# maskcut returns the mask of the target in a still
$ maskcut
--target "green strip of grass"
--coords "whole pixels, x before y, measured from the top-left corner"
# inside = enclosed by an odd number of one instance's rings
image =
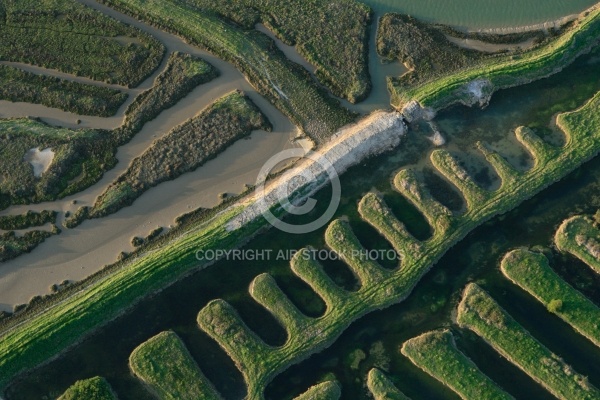
[[[165,49],[161,43],[146,33],[115,20],[73,0],[16,0],[3,2],[0,26],[0,60],[27,63],[101,81],[135,87],[153,72],[159,65],[163,57]]]
[[[38,75],[5,65],[0,65],[0,99],[15,102],[23,102],[39,104],[82,115],[89,115],[107,117],[114,115],[125,101],[129,95],[118,90],[99,86],[84,84],[48,76]]]
[[[595,44],[600,33],[600,8],[596,7],[581,18],[560,37],[546,45],[518,55],[491,58],[471,68],[465,69],[411,88],[402,88],[392,85],[392,104],[397,108],[401,108],[410,101],[417,100],[422,106],[438,110],[454,103],[461,102],[468,104],[478,101],[468,89],[468,85],[477,80],[486,80],[490,85],[483,90],[488,95],[498,89],[511,87],[542,78],[558,72],[580,55],[588,51]]]
[[[130,368],[133,374],[143,381],[151,391],[161,400],[196,400],[200,399],[217,400],[221,398],[211,384],[202,373],[183,343],[175,333],[170,331],[165,331],[150,339],[139,346],[132,352],[129,362]]]
[[[244,31],[233,25],[227,23],[210,13],[179,0],[157,0],[150,3],[139,0],[103,0],[101,2],[181,36],[193,44],[203,47],[236,66],[246,77],[252,85],[314,140],[322,142],[342,126],[355,120],[355,115],[344,108],[315,83],[307,72],[300,66],[289,61],[276,47],[270,38],[256,31]]]
[[[539,342],[496,303],[488,294],[475,284],[469,284],[464,292],[463,298],[458,308],[457,320],[461,327],[467,328],[478,334],[497,351],[544,387],[556,397],[562,399],[600,399],[600,392],[588,382],[587,378],[577,373],[558,356],[553,353]]]
[[[600,273],[600,230],[597,228],[589,217],[581,216],[575,216],[563,222],[555,234],[555,242],[559,251],[567,252],[577,257],[591,267],[595,272]]]
[[[394,385],[382,372],[374,368],[369,371],[367,382],[368,388],[375,400],[411,400],[394,386]]]
[[[513,282],[532,295],[552,312],[569,324],[576,330],[600,347],[600,309],[556,274],[549,265],[548,260],[544,255],[524,250],[516,250],[507,254],[502,260],[501,269],[504,275]]]
[[[405,342],[400,351],[420,368],[450,388],[464,400],[475,399],[481,400],[488,399],[511,399],[513,398],[497,386],[493,381],[480,371],[473,362],[457,349],[452,333],[447,330],[439,330],[426,333]]]
[[[66,390],[57,400],[116,400],[117,398],[113,392],[111,387],[105,379],[101,377],[95,377],[89,379],[78,381]]]

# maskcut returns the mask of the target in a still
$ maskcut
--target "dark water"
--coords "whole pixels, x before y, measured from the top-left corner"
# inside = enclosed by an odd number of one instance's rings
[[[479,365],[481,369],[518,399],[551,398],[547,393],[517,369],[503,360],[475,336],[452,325],[452,313],[467,282],[478,281],[520,322],[545,344],[590,379],[593,384],[600,386],[599,351],[529,297],[502,278],[498,270],[499,259],[506,251],[519,246],[549,246],[556,227],[565,218],[576,213],[593,212],[600,207],[600,160],[596,159],[515,210],[480,227],[449,252],[423,280],[405,302],[385,310],[370,314],[353,324],[333,346],[283,373],[267,388],[268,399],[288,399],[332,373],[343,384],[343,399],[367,399],[364,380],[369,369],[376,366],[386,370],[405,394],[415,399],[456,399],[456,395],[415,367],[398,352],[403,341],[432,329],[448,326],[454,331],[460,348]],[[136,346],[161,331],[171,329],[180,335],[203,371],[227,399],[240,399],[245,393],[241,375],[222,350],[195,326],[196,314],[210,300],[220,297],[233,304],[247,324],[268,343],[276,345],[286,341],[286,333],[265,310],[254,303],[246,291],[253,278],[263,272],[270,272],[295,304],[308,315],[319,316],[325,311],[322,300],[292,274],[286,261],[255,262],[220,262],[180,282],[141,304],[63,356],[16,382],[6,394],[8,399],[38,399],[57,396],[76,380],[98,375],[106,377],[121,399],[145,399],[150,397],[130,374],[127,365],[129,355]],[[448,140],[448,148],[460,155],[465,164],[480,181],[494,185],[494,175],[481,166],[473,145],[478,139],[491,142],[516,165],[528,166],[530,159],[511,137],[510,131],[520,125],[530,125],[550,140],[557,139],[548,126],[553,113],[576,108],[600,89],[597,53],[584,58],[555,77],[522,87],[499,92],[486,110],[457,107],[440,114],[437,121]],[[405,165],[414,163],[423,168],[429,168],[426,155],[430,149],[427,126],[413,128],[399,150],[357,166],[342,177],[343,198],[337,216],[347,216],[361,243],[368,249],[386,249],[391,247],[358,218],[356,206],[362,195],[374,189],[383,193],[394,212],[418,238],[425,239],[431,234],[422,216],[390,188],[393,172]],[[555,255],[552,262],[558,272],[600,305],[599,278],[572,258]],[[298,236],[271,231],[250,242],[246,248],[282,250],[297,249],[309,245],[322,248],[324,244],[323,229],[310,235]],[[356,289],[357,282],[344,264],[328,263],[325,267],[335,280],[348,289]],[[460,198],[435,177],[429,177],[438,197],[460,210]],[[329,190],[325,189],[318,196],[317,216],[327,205]],[[359,363],[351,363],[362,351],[367,357]]]

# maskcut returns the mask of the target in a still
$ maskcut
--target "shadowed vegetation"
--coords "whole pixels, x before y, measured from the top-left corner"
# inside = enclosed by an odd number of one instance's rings
[[[24,102],[38,104],[82,115],[89,115],[106,117],[114,115],[127,98],[127,94],[114,89],[98,86],[84,84],[48,76],[39,75],[8,66],[0,65],[0,99],[15,102]]]
[[[600,30],[600,8],[596,7],[585,13],[574,23],[564,30],[560,36],[545,44],[531,50],[512,55],[488,56],[484,58],[476,52],[459,48],[448,43],[441,31],[425,27],[420,23],[408,17],[393,14],[384,16],[378,38],[378,48],[382,55],[388,59],[397,58],[407,63],[416,70],[402,77],[390,80],[390,89],[392,93],[392,105],[401,110],[408,102],[415,101],[422,106],[436,111],[455,103],[463,103],[469,105],[478,104],[485,105],[494,91],[504,88],[512,87],[543,78],[558,72],[580,55],[589,51],[597,41]]]
[[[151,74],[159,65],[164,53],[164,46],[149,35],[106,16],[73,0],[8,0],[3,2],[0,11],[0,60],[27,63],[101,81],[134,87]]]
[[[59,400],[117,400],[110,386],[104,378],[98,377],[78,381],[74,384],[57,399]]]
[[[25,229],[44,225],[48,223],[56,223],[57,211],[52,211],[44,210],[38,213],[30,210],[27,213],[18,215],[10,215],[0,216],[0,229],[5,230],[14,230]]]

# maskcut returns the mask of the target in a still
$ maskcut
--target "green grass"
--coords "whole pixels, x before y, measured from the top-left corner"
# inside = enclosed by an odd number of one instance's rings
[[[452,72],[447,75],[410,88],[392,85],[392,105],[400,109],[410,101],[415,100],[423,106],[438,110],[458,102],[472,104],[474,99],[467,89],[470,82],[483,79],[491,83],[484,91],[489,94],[498,89],[515,86],[548,76],[559,71],[580,55],[588,51],[595,44],[600,33],[600,8],[596,8],[586,16],[580,19],[560,37],[545,45],[518,55],[491,58],[472,67]]]
[[[119,108],[126,100],[128,95],[118,90],[99,86],[84,84],[48,76],[39,75],[8,66],[0,65],[0,100],[7,100],[13,102],[24,102],[38,104],[82,115],[89,115],[107,117],[116,114]]]
[[[107,381],[101,377],[94,377],[89,379],[78,381],[70,387],[57,400],[116,400],[116,397]]]
[[[150,3],[139,0],[102,0],[103,3],[174,33],[195,45],[201,46],[236,66],[254,87],[315,141],[323,141],[344,125],[354,121],[355,115],[344,108],[317,85],[303,68],[287,59],[276,47],[270,38],[256,31],[245,31],[181,0],[157,0]]]
[[[391,381],[379,370],[374,368],[369,371],[367,381],[367,387],[375,400],[411,400],[397,389]]]
[[[258,129],[271,130],[270,124],[261,112],[243,92],[234,91],[218,99],[194,117],[173,129],[157,140],[140,156],[133,160],[126,171],[107,187],[97,199],[90,213],[91,218],[103,217],[131,204],[147,190],[163,182],[175,179],[183,174],[194,170],[223,151],[234,142]]]
[[[562,399],[600,399],[600,392],[588,382],[587,378],[577,373],[558,356],[545,347],[499,306],[488,294],[475,284],[469,284],[465,290],[462,301],[459,305],[457,320],[461,327],[468,328],[480,336],[498,352],[522,370],[556,397]]]
[[[595,272],[600,273],[600,231],[588,216],[575,216],[563,222],[555,234],[555,242],[557,247],[560,251],[567,252],[577,257],[591,267]]]
[[[145,383],[146,387],[161,400],[196,400],[200,399],[217,400],[221,398],[211,384],[202,373],[183,343],[175,333],[170,331],[165,331],[153,337],[136,348],[130,356],[129,365],[133,374]]]
[[[42,226],[48,223],[56,223],[57,211],[52,211],[44,210],[40,212],[35,212],[30,210],[23,214],[0,216],[0,229],[7,230],[13,230],[26,229],[32,227]]]
[[[600,148],[600,121],[594,126],[582,124],[579,117],[600,111],[600,92],[595,97],[579,110],[558,116],[558,125],[564,129],[567,143],[561,148],[547,145],[529,129],[520,128],[515,131],[517,140],[530,152],[536,161],[532,169],[521,172],[511,166],[499,154],[492,152],[483,144],[478,144],[482,154],[502,179],[500,188],[493,192],[479,188],[446,150],[435,150],[431,155],[432,163],[439,173],[460,190],[468,205],[467,210],[461,214],[453,213],[432,198],[417,174],[410,169],[401,170],[394,179],[394,187],[422,212],[433,228],[433,236],[424,242],[414,239],[378,196],[372,193],[365,196],[359,205],[359,214],[385,237],[402,257],[402,262],[395,271],[386,270],[374,263],[358,259],[344,259],[359,280],[361,287],[357,292],[348,292],[335,285],[315,261],[306,260],[303,251],[292,260],[291,270],[305,282],[324,300],[326,307],[325,314],[316,319],[305,316],[291,304],[271,279],[264,275],[257,277],[258,284],[251,285],[251,296],[275,316],[288,333],[288,338],[284,345],[274,348],[266,344],[240,320],[235,310],[223,300],[214,300],[198,313],[198,325],[224,348],[241,371],[248,386],[248,399],[261,399],[264,388],[275,376],[293,364],[330,345],[353,321],[370,312],[402,301],[411,291],[421,278],[449,248],[461,240],[476,227],[494,216],[507,212],[554,182],[559,180],[597,154]],[[362,248],[345,222],[338,220],[331,223],[325,233],[327,246],[341,254],[349,254]]]
[[[290,3],[282,0],[228,0],[217,3],[209,0],[192,0],[193,4],[234,21],[247,29],[254,29],[255,24],[261,22],[276,34],[286,44],[295,45],[299,53],[316,68],[315,73],[320,82],[327,86],[335,95],[345,98],[354,103],[363,99],[368,95],[371,87],[368,69],[368,32],[371,21],[371,9],[365,5],[353,0],[342,0],[334,3],[324,0],[294,1]]]
[[[405,342],[402,347],[401,352],[406,356],[417,366],[450,388],[464,400],[475,399],[481,400],[488,399],[511,399],[513,398],[500,388],[488,377],[479,370],[476,365],[457,348],[452,333],[447,330],[440,330],[426,333]]]
[[[163,45],[151,36],[137,29],[124,24],[73,0],[16,0],[3,2],[0,23],[0,60],[27,63],[101,81],[135,87],[159,66],[165,50]]]
[[[555,273],[549,265],[548,260],[544,255],[524,250],[516,250],[507,254],[503,259],[501,265],[501,270],[506,277],[532,295],[552,312],[569,324],[577,331],[598,346],[600,346],[600,309],[594,304]]]

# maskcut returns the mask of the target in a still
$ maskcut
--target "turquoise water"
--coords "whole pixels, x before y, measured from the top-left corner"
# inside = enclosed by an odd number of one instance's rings
[[[555,20],[567,15],[580,13],[598,1],[592,0],[547,0],[543,1],[537,0],[443,0],[362,0],[362,2],[371,6],[377,13],[396,12],[407,14],[426,21],[435,22],[474,29],[481,28],[511,27],[528,25]]]

